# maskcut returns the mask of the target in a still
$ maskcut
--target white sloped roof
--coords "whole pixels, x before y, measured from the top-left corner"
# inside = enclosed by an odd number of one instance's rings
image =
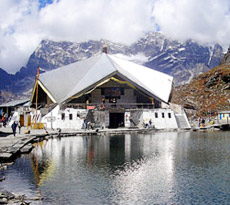
[[[60,103],[70,98],[71,97],[80,93],[84,90],[106,78],[110,77],[114,74],[118,73],[124,76],[128,79],[158,98],[165,102],[168,102],[172,87],[173,77],[155,70],[130,62],[119,58],[112,55],[108,55],[104,53],[100,54],[100,55],[65,66],[61,67],[57,69],[40,75],[39,80],[57,102]]]
[[[173,77],[161,72],[152,69],[135,63],[124,60],[114,56],[108,56],[118,65],[116,65],[118,72],[122,74],[140,86],[165,102],[168,102],[172,87]]]
[[[0,107],[14,107],[20,105],[24,106],[24,104],[29,102],[31,100],[29,99],[18,99],[20,100],[16,100],[5,103],[0,105]]]

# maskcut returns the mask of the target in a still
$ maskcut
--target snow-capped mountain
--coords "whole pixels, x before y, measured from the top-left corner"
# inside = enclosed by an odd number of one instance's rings
[[[20,93],[26,91],[32,87],[36,74],[38,65],[44,73],[45,72],[80,60],[85,59],[102,52],[103,46],[107,45],[109,54],[114,54],[118,56],[160,71],[174,76],[174,81],[176,85],[187,83],[195,76],[200,73],[208,70],[218,65],[223,57],[223,52],[222,47],[218,45],[210,46],[201,45],[193,41],[180,42],[167,38],[160,33],[156,32],[152,32],[147,34],[131,45],[120,44],[105,40],[95,41],[90,40],[90,41],[81,43],[67,42],[57,42],[49,40],[43,40],[38,47],[30,57],[26,66],[20,69],[20,71],[15,74],[13,83],[7,87],[14,92],[18,92]]]

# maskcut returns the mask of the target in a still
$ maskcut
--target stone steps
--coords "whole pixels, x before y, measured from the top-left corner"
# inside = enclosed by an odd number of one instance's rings
[[[190,128],[190,126],[187,122],[186,117],[185,118],[184,114],[177,114],[175,115],[178,126],[178,128],[185,129]]]

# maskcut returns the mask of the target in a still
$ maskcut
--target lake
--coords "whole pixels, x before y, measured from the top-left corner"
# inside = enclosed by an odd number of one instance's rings
[[[0,190],[7,190],[15,193],[22,194],[33,197],[42,196],[44,201],[33,204],[151,204],[230,204],[230,132],[157,132],[153,134],[130,134],[110,136],[79,136],[56,139],[52,139],[38,143],[30,154],[22,156],[16,160],[14,165],[10,166],[6,171],[1,171],[1,175],[5,176],[6,180],[0,183]]]

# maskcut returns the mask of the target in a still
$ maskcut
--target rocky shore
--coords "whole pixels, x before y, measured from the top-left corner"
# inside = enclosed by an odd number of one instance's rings
[[[24,195],[18,195],[7,191],[4,191],[0,192],[0,204],[19,205],[26,205],[30,204],[34,201],[41,201],[42,199],[43,198],[35,197],[31,198],[27,197]]]

